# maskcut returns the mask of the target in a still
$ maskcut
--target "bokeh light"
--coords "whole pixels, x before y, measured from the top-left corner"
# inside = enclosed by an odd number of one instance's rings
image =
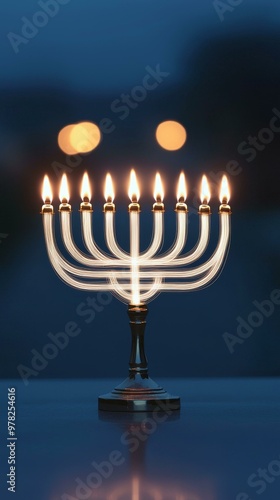
[[[83,122],[75,125],[72,129],[70,133],[70,140],[72,147],[76,149],[77,152],[84,153],[89,152],[96,148],[100,142],[101,138],[101,132],[99,128],[96,124],[89,122]]]
[[[72,146],[70,142],[70,133],[72,130],[74,126],[73,124],[65,126],[59,133],[58,136],[58,144],[61,150],[65,153],[69,155],[73,155],[77,153],[77,152]]]
[[[87,153],[91,151],[97,147],[100,142],[101,138],[101,132],[98,126],[91,122],[83,122],[76,124],[72,124],[65,127],[59,132],[58,138],[58,142],[59,146],[65,154],[71,155],[79,153]]]
[[[166,121],[159,124],[156,130],[156,137],[157,141],[161,147],[167,150],[172,151],[180,149],[186,141],[187,137],[187,133],[185,128],[179,122],[173,121]]]

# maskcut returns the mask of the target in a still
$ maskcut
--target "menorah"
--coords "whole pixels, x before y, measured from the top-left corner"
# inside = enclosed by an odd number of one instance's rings
[[[219,275],[227,254],[230,238],[230,221],[229,190],[226,175],[221,180],[219,216],[219,239],[215,250],[207,261],[194,267],[189,267],[203,255],[207,247],[210,234],[210,193],[207,177],[203,176],[201,186],[201,204],[198,211],[200,222],[200,230],[197,244],[188,253],[183,253],[187,239],[188,211],[186,203],[186,185],[184,173],[180,174],[177,192],[177,203],[175,208],[177,223],[176,237],[172,246],[167,252],[160,253],[163,237],[164,194],[160,174],[156,174],[154,194],[155,202],[153,206],[153,235],[149,247],[140,253],[140,220],[139,189],[135,171],[131,169],[129,189],[128,193],[131,201],[128,207],[130,223],[130,253],[124,251],[117,242],[115,231],[115,211],[113,182],[110,173],[106,175],[104,212],[105,222],[105,238],[110,254],[104,253],[95,242],[92,227],[92,210],[90,185],[87,173],[83,176],[81,192],[82,202],[80,206],[82,233],[86,252],[79,249],[75,243],[72,235],[71,210],[66,173],[62,177],[59,196],[61,203],[59,207],[62,239],[67,252],[80,266],[74,265],[66,259],[57,247],[53,220],[52,191],[49,179],[45,176],[43,184],[43,205],[42,210],[44,231],[47,250],[50,261],[58,276],[67,284],[80,290],[91,291],[109,291],[127,304],[131,330],[132,342],[128,377],[110,393],[99,397],[99,409],[111,411],[152,411],[155,407],[165,409],[167,404],[174,409],[180,409],[180,398],[169,394],[149,377],[144,345],[144,335],[147,312],[147,303],[160,292],[187,291],[198,290],[210,284]]]

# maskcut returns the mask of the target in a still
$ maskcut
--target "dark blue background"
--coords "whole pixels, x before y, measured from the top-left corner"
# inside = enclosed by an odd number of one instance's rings
[[[95,238],[103,246],[103,184],[106,172],[110,170],[116,182],[117,227],[118,237],[124,248],[128,246],[127,183],[130,167],[135,166],[141,184],[142,226],[142,248],[150,242],[152,224],[151,207],[154,176],[157,169],[162,173],[166,192],[166,246],[172,242],[175,229],[174,203],[177,179],[182,167],[186,173],[189,187],[188,206],[195,208],[196,189],[203,173],[224,171],[229,160],[236,160],[242,170],[239,175],[229,176],[232,192],[232,243],[227,263],[219,280],[210,287],[198,293],[163,294],[151,303],[147,331],[147,348],[152,376],[189,376],[280,375],[279,307],[241,344],[237,344],[231,355],[222,336],[226,332],[236,334],[238,315],[245,320],[255,308],[252,301],[269,299],[271,292],[280,286],[279,134],[251,161],[237,150],[239,145],[268,125],[273,115],[273,108],[280,110],[280,36],[280,4],[276,1],[247,0],[224,14],[224,21],[220,20],[212,1],[83,1],[71,0],[31,39],[15,53],[7,36],[10,31],[21,35],[23,15],[30,20],[40,8],[37,1],[17,1],[1,5],[0,28],[1,34],[0,141],[1,189],[0,203],[1,223],[1,347],[0,377],[17,377],[19,363],[31,367],[31,348],[40,351],[49,340],[47,334],[60,332],[70,320],[77,322],[82,331],[37,377],[125,377],[129,351],[129,332],[125,306],[115,299],[88,324],[77,312],[77,308],[90,295],[67,287],[57,278],[50,265],[45,249],[40,217],[42,176],[47,172],[56,187],[59,181],[52,166],[55,161],[67,166],[66,158],[57,145],[57,133],[66,124],[83,120],[98,122],[105,117],[111,118],[115,126],[113,133],[104,134],[101,144],[68,173],[72,191],[71,202],[77,212],[79,204],[79,186],[83,173],[87,169],[94,183]],[[113,101],[142,83],[147,66],[154,68],[157,64],[170,75],[122,121],[110,108]],[[155,130],[159,122],[168,119],[178,120],[187,128],[188,136],[185,146],[177,152],[169,152],[160,148],[155,139]],[[217,237],[217,197],[213,196],[211,205],[213,210],[211,250],[215,248]],[[191,215],[189,247],[197,240],[198,216]],[[74,213],[74,232],[79,242],[80,225],[78,213]],[[54,204],[58,206],[57,189]]]

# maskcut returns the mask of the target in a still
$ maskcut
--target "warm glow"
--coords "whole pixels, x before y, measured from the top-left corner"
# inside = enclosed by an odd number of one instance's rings
[[[186,183],[185,178],[185,174],[182,172],[181,171],[179,178],[177,192],[177,199],[178,203],[179,201],[183,202],[186,200],[187,194]]]
[[[113,185],[111,174],[107,173],[105,183],[105,188],[104,195],[106,202],[111,202],[111,204],[114,200],[115,195]]]
[[[156,138],[160,146],[165,149],[171,151],[178,150],[183,146],[186,141],[187,137],[187,133],[185,128],[179,123],[175,121],[166,121],[159,124],[156,130]]]
[[[67,178],[66,174],[63,174],[60,186],[59,196],[61,203],[68,203],[69,201],[70,196],[68,186]]]
[[[206,204],[208,204],[210,200],[210,196],[211,196],[208,182],[207,178],[204,174],[202,178],[201,189],[201,203]]]
[[[223,204],[227,204],[230,198],[230,194],[228,182],[227,177],[224,175],[223,175],[221,184],[220,193],[220,202]]]
[[[89,202],[91,198],[91,191],[89,179],[87,172],[85,172],[83,176],[81,190],[81,197],[84,201],[84,199],[88,199]]]
[[[66,126],[62,128],[58,135],[58,144],[60,148],[64,153],[68,155],[72,155],[77,154],[77,152],[75,148],[71,145],[70,138],[70,134],[75,125],[71,124]]]
[[[101,138],[101,132],[99,128],[96,124],[89,122],[80,122],[82,123],[68,125],[62,128],[58,135],[58,144],[61,150],[65,153],[69,155],[74,155],[80,153],[86,153],[91,151],[97,147],[100,142]]]
[[[137,181],[136,175],[134,169],[132,169],[130,175],[130,181],[128,193],[130,199],[134,202],[138,202],[138,201],[140,197],[140,193]]]
[[[162,202],[164,197],[163,185],[162,184],[161,177],[159,173],[156,174],[155,182],[154,193],[154,197],[155,201],[160,202]]]
[[[52,202],[53,196],[51,187],[49,179],[47,175],[45,175],[44,178],[43,183],[42,194],[42,198],[45,204],[47,202],[51,204]]]
[[[75,125],[70,132],[70,143],[73,149],[75,149],[77,153],[86,153],[91,151],[97,147],[100,142],[101,138],[101,133],[99,128],[96,124],[89,122],[82,122]]]

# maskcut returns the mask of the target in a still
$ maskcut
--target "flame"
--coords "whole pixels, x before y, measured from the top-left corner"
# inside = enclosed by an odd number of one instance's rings
[[[61,203],[65,203],[64,202],[68,203],[70,198],[68,186],[67,177],[65,173],[64,173],[62,177],[60,187],[59,196]]]
[[[53,197],[51,186],[49,179],[47,175],[44,176],[42,191],[42,198],[44,203],[45,203],[49,202],[51,205]]]
[[[230,198],[230,194],[228,182],[226,175],[223,175],[221,183],[220,194],[220,202],[223,204],[227,204]]]
[[[186,185],[185,176],[184,172],[181,172],[179,178],[177,192],[177,200],[178,202],[183,200],[184,201],[185,201],[187,196],[187,192]]]
[[[208,204],[211,196],[208,182],[207,178],[204,174],[202,178],[201,189],[201,203],[206,204]]]
[[[162,184],[161,177],[159,173],[156,173],[155,182],[154,193],[154,197],[155,201],[160,202],[162,202],[164,197],[163,185]]]
[[[89,179],[87,172],[85,172],[83,176],[82,184],[81,189],[81,197],[83,200],[88,199],[89,202],[91,198],[91,189]]]
[[[105,182],[105,186],[104,195],[106,202],[111,202],[111,204],[114,200],[115,195],[113,185],[111,174],[107,173]]]
[[[130,175],[130,182],[129,186],[128,195],[132,202],[138,202],[140,195],[140,193],[137,181],[136,175],[134,169],[132,169]]]

